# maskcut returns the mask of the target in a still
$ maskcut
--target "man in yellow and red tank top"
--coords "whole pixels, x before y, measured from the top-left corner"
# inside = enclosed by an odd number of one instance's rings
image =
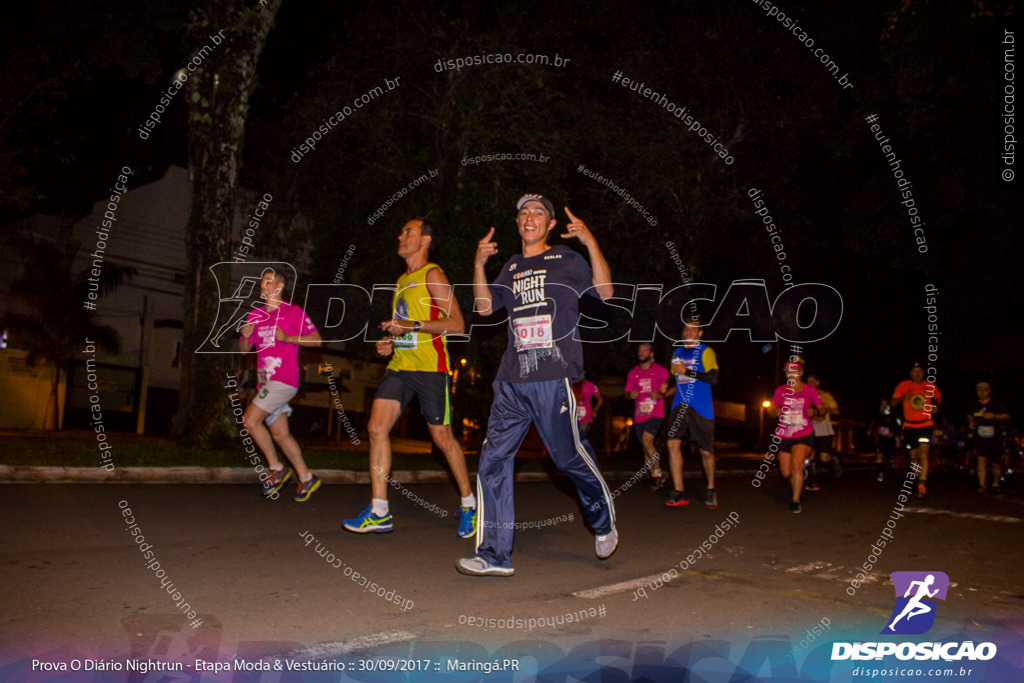
[[[427,421],[431,437],[445,455],[461,496],[458,533],[462,537],[474,536],[476,531],[476,499],[471,490],[464,453],[450,426],[450,362],[445,335],[463,333],[464,321],[450,284],[440,267],[428,260],[430,250],[437,244],[435,229],[422,217],[407,221],[400,232],[398,254],[406,261],[407,271],[399,278],[393,301],[393,318],[380,324],[387,336],[375,344],[379,355],[392,357],[373,402],[368,426],[370,445],[371,504],[355,518],[344,520],[343,528],[356,533],[389,533],[393,527],[387,496],[392,460],[389,432],[413,397],[418,397],[421,412]]]
[[[428,334],[421,330],[404,332],[404,327],[395,331],[391,336],[391,344],[395,353],[388,366],[388,370],[415,372],[452,372],[445,337],[439,334]],[[442,315],[442,309],[431,295],[427,280],[428,276],[440,280],[444,280],[444,286],[449,286],[443,272],[437,264],[428,262],[420,267],[399,277],[392,307],[394,319],[402,321],[425,321],[439,320]],[[450,328],[447,332],[456,332]]]

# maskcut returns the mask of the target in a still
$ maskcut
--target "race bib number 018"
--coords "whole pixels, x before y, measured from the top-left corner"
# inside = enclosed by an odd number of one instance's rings
[[[547,314],[513,319],[515,338],[515,347],[517,352],[533,349],[552,348],[553,342],[551,315]]]

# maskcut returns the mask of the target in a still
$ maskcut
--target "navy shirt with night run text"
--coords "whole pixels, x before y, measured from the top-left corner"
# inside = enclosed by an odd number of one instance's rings
[[[509,340],[496,379],[509,382],[531,382],[567,379],[574,382],[583,378],[583,361],[582,346],[575,332],[579,315],[579,297],[585,293],[597,296],[591,268],[582,256],[565,245],[554,245],[542,254],[528,258],[519,253],[508,260],[490,288],[493,311],[505,308],[509,316]]]

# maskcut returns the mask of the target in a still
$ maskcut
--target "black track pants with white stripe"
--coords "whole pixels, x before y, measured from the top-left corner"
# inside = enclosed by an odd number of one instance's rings
[[[478,504],[477,555],[494,565],[510,567],[515,520],[513,494],[513,473],[514,457],[527,433],[531,422],[535,425],[554,463],[577,487],[586,519],[598,535],[608,534],[614,526],[615,518],[611,494],[598,466],[593,448],[578,428],[576,402],[568,379],[537,382],[516,383],[497,381],[493,384],[494,398],[485,442],[482,449],[478,469]]]

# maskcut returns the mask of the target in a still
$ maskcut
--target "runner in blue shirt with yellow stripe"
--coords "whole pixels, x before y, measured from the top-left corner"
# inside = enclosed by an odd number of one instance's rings
[[[690,503],[684,490],[682,440],[686,438],[700,450],[703,466],[707,480],[705,508],[716,509],[718,504],[715,485],[714,426],[714,413],[711,387],[718,384],[718,366],[715,352],[700,341],[703,331],[695,320],[685,322],[683,333],[683,345],[674,352],[670,369],[676,380],[676,391],[669,419],[668,438],[669,462],[674,488],[665,506],[672,507],[683,507]]]

